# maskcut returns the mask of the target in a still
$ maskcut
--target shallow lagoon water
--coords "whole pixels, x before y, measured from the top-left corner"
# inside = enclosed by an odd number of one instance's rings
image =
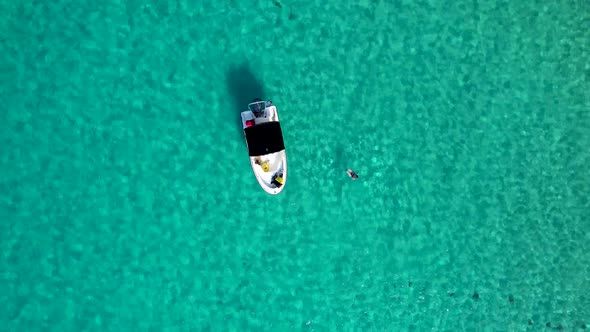
[[[181,0],[88,3],[8,1],[0,2],[0,104],[2,118],[0,122],[0,324],[6,331],[148,331],[247,331],[251,330],[352,331],[536,331],[548,328],[581,331],[590,321],[590,202],[589,4],[582,1],[485,2],[333,1],[203,1],[197,4]],[[279,107],[290,170],[285,190],[278,196],[269,196],[259,189],[250,169],[238,113],[254,97],[269,98]],[[345,169],[353,168],[361,178],[351,182]]]

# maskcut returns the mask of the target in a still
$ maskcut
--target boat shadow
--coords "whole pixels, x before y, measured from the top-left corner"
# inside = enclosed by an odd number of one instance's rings
[[[227,73],[226,77],[226,81],[229,94],[233,100],[233,106],[231,109],[231,116],[236,119],[235,123],[238,131],[241,135],[243,130],[240,115],[238,114],[247,109],[247,105],[256,98],[265,99],[264,90],[262,84],[255,76],[247,63],[242,63],[241,65],[230,68]]]

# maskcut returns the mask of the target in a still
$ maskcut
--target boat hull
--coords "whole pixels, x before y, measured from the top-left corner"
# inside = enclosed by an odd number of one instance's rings
[[[287,178],[287,159],[282,134],[282,130],[279,122],[278,113],[275,106],[269,101],[256,101],[249,105],[249,111],[245,111],[241,113],[242,122],[251,165],[253,171],[258,183],[267,193],[275,195],[283,191]],[[250,107],[253,105],[259,107]]]

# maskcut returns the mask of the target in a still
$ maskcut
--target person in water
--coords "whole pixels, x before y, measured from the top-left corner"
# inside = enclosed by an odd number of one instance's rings
[[[350,177],[354,180],[358,179],[358,175],[353,171],[351,169],[347,169],[347,173],[349,177]]]

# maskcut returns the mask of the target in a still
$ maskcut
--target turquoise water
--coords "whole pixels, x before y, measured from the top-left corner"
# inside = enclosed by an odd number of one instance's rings
[[[341,1],[106,1],[90,2],[1,0],[0,13],[0,331],[502,331],[582,330],[590,324],[590,4],[586,1]],[[289,161],[289,180],[280,196],[266,195],[252,176],[238,114],[254,97],[271,98],[279,109]],[[361,175],[359,181],[351,181],[344,172],[348,166]]]

